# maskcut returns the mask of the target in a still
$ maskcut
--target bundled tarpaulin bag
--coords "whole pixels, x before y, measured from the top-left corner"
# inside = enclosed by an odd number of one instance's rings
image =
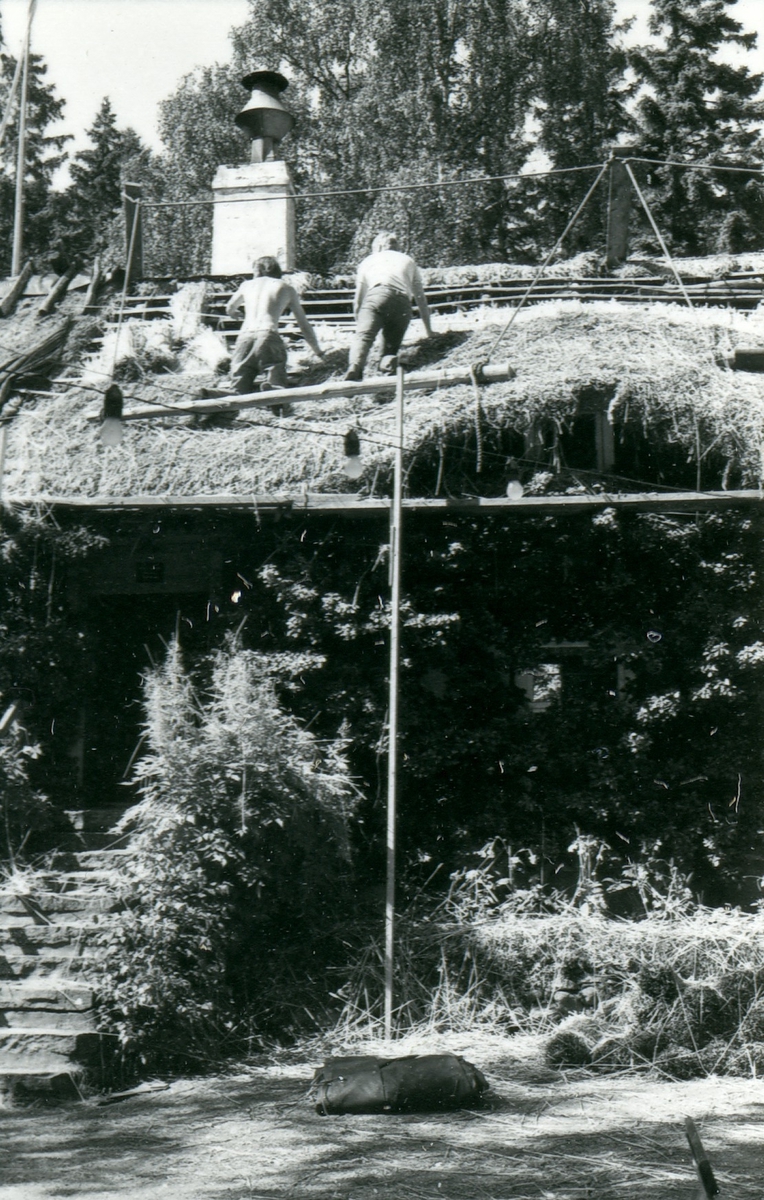
[[[313,1082],[317,1095],[316,1111],[321,1115],[376,1113],[421,1112],[476,1106],[490,1087],[480,1070],[459,1056],[448,1054],[432,1054],[391,1059],[363,1056],[330,1059],[315,1073]]]

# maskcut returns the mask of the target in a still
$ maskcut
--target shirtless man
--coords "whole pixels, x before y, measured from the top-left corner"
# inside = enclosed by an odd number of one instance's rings
[[[399,250],[397,238],[393,233],[383,232],[374,237],[372,252],[358,266],[353,310],[356,320],[356,332],[351,343],[346,381],[361,380],[367,356],[379,330],[384,334],[380,369],[386,373],[394,373],[397,366],[397,354],[412,316],[411,297],[415,300],[428,337],[432,336],[431,317],[419,269],[413,259]]]
[[[275,257],[260,257],[254,264],[254,278],[244,282],[234,294],[226,307],[227,316],[233,316],[239,309],[244,308],[244,320],[233,351],[231,366],[231,375],[234,391],[239,395],[253,392],[255,377],[264,371],[267,377],[260,390],[269,390],[287,387],[286,364],[286,349],[278,332],[279,318],[290,308],[307,343],[319,358],[324,358],[313,329],[307,318],[295,288],[283,281],[281,268]]]

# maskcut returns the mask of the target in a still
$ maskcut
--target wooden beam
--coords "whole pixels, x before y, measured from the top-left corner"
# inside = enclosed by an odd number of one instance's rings
[[[37,311],[38,318],[48,315],[64,296],[68,290],[69,286],[77,273],[77,265],[72,265],[55,282],[46,296],[40,304]]]
[[[702,492],[597,494],[553,496],[528,496],[514,502],[505,497],[407,498],[401,503],[404,511],[440,514],[541,516],[574,514],[612,508],[623,511],[665,513],[669,515],[730,509],[764,503],[764,492],[756,490]],[[224,509],[262,514],[285,513],[388,517],[391,500],[383,497],[363,498],[353,494],[307,493],[301,496],[267,496],[219,494],[200,496],[161,496],[157,495],[73,497],[42,495],[8,497],[4,503],[11,508],[46,506],[79,511],[202,510]]]
[[[13,313],[18,302],[21,297],[32,274],[32,261],[27,261],[17,276],[12,281],[8,290],[0,302],[0,316],[7,317]]]
[[[93,261],[91,278],[88,286],[83,305],[83,312],[89,311],[95,307],[96,296],[103,281],[103,276],[100,257],[96,256]]]
[[[192,400],[183,405],[141,405],[125,410],[122,417],[124,421],[159,417],[197,415],[212,413],[228,413],[242,410],[326,399],[336,399],[365,394],[375,394],[395,389],[395,376],[379,376],[356,382],[333,380],[311,386],[287,388],[211,399]],[[435,370],[412,372],[405,376],[405,386],[407,391],[419,388],[435,389],[471,383],[470,366]],[[513,379],[516,373],[509,363],[479,365],[477,372],[479,381],[489,383]],[[89,421],[100,421],[100,412],[87,415]]]
[[[123,186],[123,206],[125,226],[125,268],[127,285],[143,278],[143,244],[142,215],[140,205],[143,189],[141,183],[125,182]]]

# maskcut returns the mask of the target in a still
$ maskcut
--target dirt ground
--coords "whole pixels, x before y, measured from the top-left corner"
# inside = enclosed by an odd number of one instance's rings
[[[51,1200],[55,1197],[82,1197],[88,1200],[230,1199],[307,1197],[311,1200],[519,1200],[523,1197],[562,1200],[693,1196],[695,1178],[683,1127],[684,1116],[694,1117],[724,1197],[764,1198],[764,1086],[761,1081],[724,1078],[675,1083],[639,1076],[598,1077],[579,1072],[563,1074],[546,1069],[532,1039],[455,1035],[430,1039],[353,1047],[353,1052],[398,1054],[450,1050],[463,1054],[488,1074],[493,1100],[482,1110],[439,1115],[318,1117],[307,1092],[315,1061],[261,1061],[213,1078],[175,1080],[164,1088],[105,1106],[90,1100],[59,1107],[6,1108],[0,1112],[0,1197],[4,1200]]]

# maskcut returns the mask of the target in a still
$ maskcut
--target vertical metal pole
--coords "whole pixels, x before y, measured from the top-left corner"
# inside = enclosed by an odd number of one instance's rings
[[[404,371],[399,365],[397,372],[396,391],[396,425],[393,498],[390,520],[390,576],[391,598],[389,694],[388,747],[387,859],[385,931],[385,980],[384,1019],[385,1037],[389,1039],[392,1035],[394,954],[396,823],[398,768],[398,709],[399,687],[400,632],[401,544],[403,431],[404,425]]]
[[[26,161],[26,116],[28,89],[28,78],[31,26],[34,4],[31,3],[29,13],[27,30],[23,50],[23,65],[19,109],[18,142],[13,235],[11,270],[11,276],[18,276],[22,266],[23,242],[24,196]]]

